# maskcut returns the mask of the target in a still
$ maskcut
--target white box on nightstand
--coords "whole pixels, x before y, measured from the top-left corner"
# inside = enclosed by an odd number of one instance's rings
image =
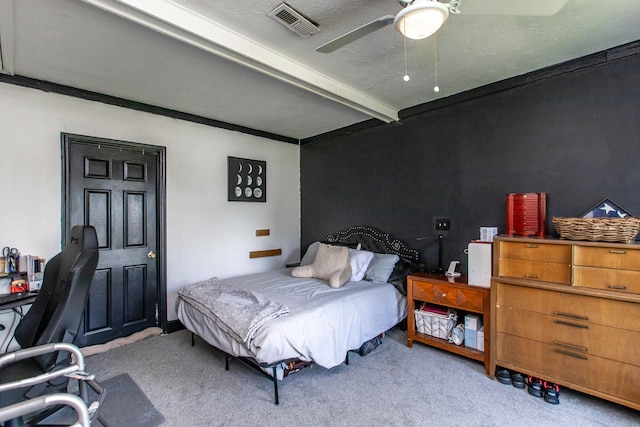
[[[482,316],[478,314],[468,314],[466,315],[465,316],[465,330],[468,329],[476,331],[480,328],[483,324]]]
[[[477,344],[476,349],[484,352],[484,341],[485,337],[484,332],[484,324],[477,332]]]
[[[477,333],[478,329],[482,327],[483,319],[481,315],[475,314],[466,314],[465,317],[465,346],[477,349],[478,344],[478,340]]]

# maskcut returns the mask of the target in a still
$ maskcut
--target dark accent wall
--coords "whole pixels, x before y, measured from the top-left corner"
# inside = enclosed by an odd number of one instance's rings
[[[574,61],[495,85],[433,104],[427,104],[405,111],[400,122],[375,126],[361,126],[353,131],[316,137],[301,146],[301,238],[302,248],[334,231],[357,225],[369,225],[394,234],[421,250],[429,268],[437,267],[437,244],[428,240],[416,241],[418,237],[436,235],[434,220],[443,216],[451,219],[451,230],[445,232],[443,258],[445,268],[451,260],[461,260],[461,271],[466,272],[467,259],[463,251],[471,240],[478,239],[480,226],[498,226],[500,234],[505,231],[505,196],[511,192],[547,192],[547,226],[550,234],[556,234],[550,221],[553,216],[578,216],[607,196],[633,214],[640,215],[640,55],[637,43]]]

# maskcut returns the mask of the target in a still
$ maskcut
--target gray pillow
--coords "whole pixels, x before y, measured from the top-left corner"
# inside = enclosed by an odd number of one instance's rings
[[[316,257],[317,251],[320,243],[321,242],[317,241],[309,245],[305,254],[301,260],[300,262],[300,266],[309,265],[313,263]]]
[[[376,282],[387,282],[393,270],[395,265],[399,260],[399,256],[394,254],[386,254],[374,253],[373,259],[372,259],[367,268],[365,275],[365,280]]]

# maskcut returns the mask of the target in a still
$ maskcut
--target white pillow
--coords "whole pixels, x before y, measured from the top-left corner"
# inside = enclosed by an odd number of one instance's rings
[[[359,281],[363,279],[367,270],[369,264],[373,258],[373,252],[353,249],[349,249],[350,264],[352,272],[351,276],[349,281]]]

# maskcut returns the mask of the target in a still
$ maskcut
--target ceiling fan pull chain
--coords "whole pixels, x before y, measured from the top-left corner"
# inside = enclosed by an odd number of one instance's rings
[[[437,36],[438,35],[434,34],[434,61],[435,77],[435,81],[434,92],[439,92],[438,80],[437,67]]]
[[[406,82],[410,80],[407,70],[407,55],[406,51],[407,51],[406,47],[407,43],[407,37],[403,35],[404,45],[404,62],[405,74],[403,78],[404,81]],[[406,22],[404,25],[406,26]]]

